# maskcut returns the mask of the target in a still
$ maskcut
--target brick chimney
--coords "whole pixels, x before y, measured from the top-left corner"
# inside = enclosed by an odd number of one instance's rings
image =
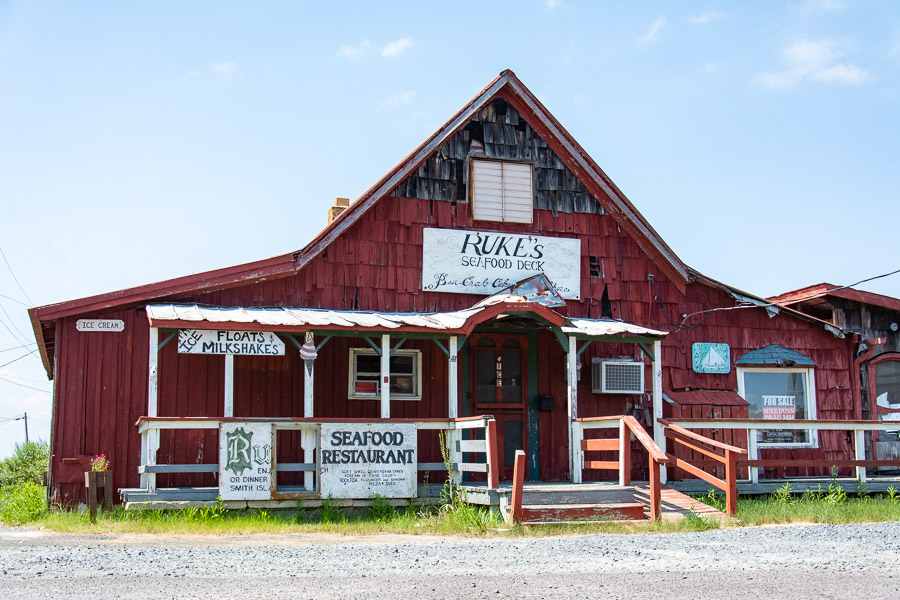
[[[349,198],[336,198],[334,206],[330,207],[328,211],[328,223],[332,222],[336,218],[344,211],[348,208],[349,204]]]

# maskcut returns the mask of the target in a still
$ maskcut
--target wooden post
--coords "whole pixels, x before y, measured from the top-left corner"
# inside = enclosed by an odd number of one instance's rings
[[[853,434],[855,454],[855,460],[860,461],[865,461],[865,439],[863,430],[854,430]],[[866,483],[867,472],[865,466],[856,466],[856,473],[858,481],[862,484]]]
[[[726,460],[725,477],[727,489],[726,492],[726,516],[733,517],[736,513],[737,499],[738,495],[737,482],[737,475],[736,454],[734,451],[725,449],[725,456]]]
[[[158,416],[158,373],[159,333],[158,328],[151,326],[149,336],[148,361],[148,395],[147,416],[152,417]],[[155,490],[155,474],[143,473],[139,476],[142,489],[148,489],[152,486]],[[142,436],[141,453],[141,464],[144,465],[148,464],[148,459],[149,441],[147,438],[150,433],[146,433]]]
[[[147,431],[146,441],[147,443],[147,458],[145,464],[149,466],[155,466],[157,463],[157,455],[160,443],[160,433],[159,429],[152,428]],[[148,493],[156,493],[156,473],[148,473],[146,489]]]
[[[85,474],[85,485],[90,518],[91,523],[95,523],[96,519],[98,506],[97,491],[102,489],[102,503],[105,510],[111,510],[113,506],[113,492],[112,473],[109,471],[87,471]]]
[[[380,387],[381,391],[380,395],[381,405],[381,418],[387,419],[390,418],[390,355],[391,351],[389,334],[382,335],[380,373],[381,380]]]
[[[224,373],[224,417],[234,417],[234,354],[225,354]]]
[[[619,482],[621,486],[629,486],[631,483],[631,454],[630,431],[623,418],[619,423]]]
[[[661,493],[660,470],[660,465],[650,456],[649,463],[649,482],[650,518],[654,521],[659,520],[661,515]]]
[[[572,431],[572,442],[575,454],[575,458],[573,462],[572,483],[582,483],[583,479],[584,453],[582,446],[582,442],[584,438],[584,430],[583,423],[579,421],[572,421],[571,425]]]
[[[303,414],[304,418],[312,418],[314,414],[314,363],[316,356],[314,341],[314,334],[306,331],[305,342],[301,349],[301,357],[304,361],[304,395]],[[316,432],[312,430],[301,430],[301,439],[302,458],[304,463],[311,463],[316,445]],[[313,491],[314,473],[306,470],[303,475],[304,487],[307,491]]]
[[[499,462],[498,445],[496,420],[492,418],[486,423],[486,433],[488,468],[488,488],[495,489],[499,487]]]
[[[568,341],[567,364],[567,405],[569,449],[569,463],[571,480],[574,484],[577,476],[580,483],[580,469],[577,464],[577,457],[581,455],[580,444],[576,448],[576,425],[574,421],[578,416],[577,405],[577,369],[576,365],[578,358],[576,340],[575,336],[569,336]]]
[[[448,375],[448,418],[453,419],[458,418],[458,337],[454,335],[450,337],[449,344]]]
[[[653,423],[654,441],[664,454],[666,451],[666,440],[664,428],[659,422],[663,415],[662,380],[662,355],[661,340],[655,340],[653,346],[653,358],[652,362],[653,382]],[[667,480],[667,471],[665,465],[660,468],[660,483],[665,483]]]
[[[759,460],[759,453],[757,437],[757,429],[748,429],[748,460]],[[753,484],[758,484],[759,468],[752,465],[749,469],[750,479]]]
[[[510,521],[513,523],[521,522],[522,514],[522,498],[524,485],[525,469],[525,453],[521,450],[517,450],[515,456],[513,482],[510,511]]]

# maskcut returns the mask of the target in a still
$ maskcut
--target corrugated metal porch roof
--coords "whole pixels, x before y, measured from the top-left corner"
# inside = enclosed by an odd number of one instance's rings
[[[468,335],[474,326],[506,312],[515,313],[529,312],[559,326],[563,333],[583,337],[624,336],[662,338],[667,333],[624,322],[607,319],[568,319],[546,307],[529,302],[501,302],[450,312],[412,313],[334,310],[296,307],[261,308],[255,307],[226,307],[168,304],[147,306],[148,319],[153,327],[200,328],[204,324],[211,328],[224,325],[296,331],[310,330],[417,331],[431,331],[439,333]]]

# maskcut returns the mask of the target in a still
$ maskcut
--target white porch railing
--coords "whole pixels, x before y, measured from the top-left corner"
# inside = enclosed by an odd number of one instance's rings
[[[136,422],[141,439],[141,459],[138,470],[141,475],[141,487],[150,494],[157,491],[157,474],[219,473],[219,463],[187,464],[158,464],[157,459],[160,442],[160,432],[168,430],[219,430],[222,424],[230,422],[271,424],[273,430],[271,456],[272,500],[285,500],[320,497],[317,479],[311,476],[319,471],[318,433],[324,423],[413,424],[417,430],[445,430],[453,476],[458,484],[464,472],[484,473],[489,487],[493,489],[499,487],[499,467],[496,424],[493,415],[450,419],[339,419],[263,418],[143,417]],[[313,457],[314,462],[292,463],[278,462],[277,435],[279,431],[302,431],[301,446],[304,456]],[[305,472],[303,489],[278,491],[277,472]],[[440,471],[448,469],[444,463],[420,463],[416,464],[418,471]],[[461,439],[463,430],[484,430],[484,439]],[[464,461],[465,454],[485,454],[485,462]],[[219,456],[217,445],[215,455]]]

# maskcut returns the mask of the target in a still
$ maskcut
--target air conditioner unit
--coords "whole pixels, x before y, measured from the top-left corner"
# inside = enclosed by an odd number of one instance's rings
[[[593,358],[592,363],[592,392],[607,394],[644,394],[644,362],[613,360],[605,360],[601,358]]]

